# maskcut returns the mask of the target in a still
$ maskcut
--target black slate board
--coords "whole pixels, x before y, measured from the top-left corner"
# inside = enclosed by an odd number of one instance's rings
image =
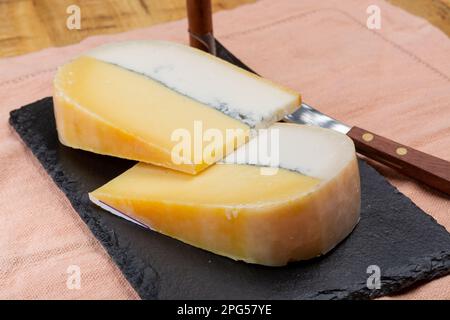
[[[420,281],[425,281],[450,273],[450,234],[431,217],[417,207],[365,162],[360,161],[360,168],[362,184],[362,219],[352,234],[328,255],[306,262],[293,263],[285,267],[277,268],[265,267],[236,262],[193,247],[138,226],[99,209],[88,200],[87,193],[102,185],[132,166],[135,162],[95,154],[65,147],[58,142],[54,119],[52,99],[46,98],[11,112],[10,123],[38,159],[57,185],[66,195],[75,209],[104,247],[140,296],[145,299],[349,299],[364,299],[392,293],[406,288]],[[366,285],[368,265],[378,265],[381,270],[381,290],[369,290]]]

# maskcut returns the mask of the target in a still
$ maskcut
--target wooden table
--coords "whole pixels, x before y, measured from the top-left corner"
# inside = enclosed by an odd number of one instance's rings
[[[0,57],[5,57],[19,55],[52,46],[62,46],[77,42],[91,35],[122,32],[130,29],[144,27],[168,21],[182,18],[186,16],[185,0],[53,0],[22,0],[18,1],[0,0]],[[425,18],[450,36],[450,0],[387,0],[393,4],[399,6],[412,13]],[[66,21],[69,14],[65,12],[71,4],[77,4],[81,8],[82,24],[81,30],[69,30],[66,26]],[[212,0],[213,10],[230,9],[242,4],[254,2],[256,0]]]

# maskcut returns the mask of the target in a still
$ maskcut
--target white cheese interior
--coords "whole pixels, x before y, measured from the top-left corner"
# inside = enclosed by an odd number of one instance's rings
[[[239,148],[233,153],[224,158],[221,163],[226,163],[249,164],[261,166],[277,167],[298,172],[304,175],[324,180],[329,180],[336,176],[355,157],[355,150],[354,145],[350,138],[340,133],[330,130],[317,127],[293,124],[277,123],[270,127],[265,131],[260,131],[258,135],[247,143]],[[261,146],[267,144],[274,146],[278,142],[278,148],[273,148],[267,152],[262,153],[268,157],[262,157],[257,153],[261,151]],[[272,133],[273,129],[277,131],[277,134]]]
[[[179,93],[210,106],[254,128],[266,127],[290,113],[300,106],[299,96],[295,93],[280,87],[268,81],[233,66],[225,61],[186,46],[174,43],[154,40],[150,41],[141,41],[117,43],[102,46],[86,54],[86,55],[108,63],[114,64],[149,77],[157,81]]]

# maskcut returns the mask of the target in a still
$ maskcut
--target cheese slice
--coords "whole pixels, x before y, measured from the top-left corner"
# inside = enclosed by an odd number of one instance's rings
[[[180,44],[158,41],[138,41],[107,45],[85,54],[59,68],[54,81],[54,106],[58,135],[62,144],[72,147],[107,155],[136,160],[170,168],[192,174],[197,173],[248,141],[251,130],[269,126],[300,106],[300,95],[290,90],[286,89],[201,51]],[[208,144],[193,138],[200,133],[200,140],[209,129],[217,130],[223,138],[219,143],[221,152],[214,153],[206,161],[202,153]],[[201,157],[196,157],[194,152],[177,154],[174,161],[174,149],[180,141],[173,136],[176,131],[181,129],[190,134],[192,150],[199,147]],[[235,130],[235,135],[227,135],[227,130]],[[193,145],[195,141],[199,141],[198,146]]]
[[[106,210],[154,230],[200,248],[237,260],[271,266],[281,266],[293,261],[309,259],[326,253],[349,234],[358,222],[360,209],[360,185],[357,161],[353,142],[346,136],[326,129],[288,124],[276,124],[270,127],[268,134],[276,131],[279,143],[276,149],[279,161],[270,168],[263,161],[251,159],[256,152],[256,146],[261,145],[263,135],[258,136],[219,163],[194,176],[146,164],[140,163],[98,189],[89,194],[91,200]],[[262,169],[277,169],[270,173]]]

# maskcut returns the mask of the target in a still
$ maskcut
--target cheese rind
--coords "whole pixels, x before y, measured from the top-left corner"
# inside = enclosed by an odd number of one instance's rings
[[[90,197],[94,202],[103,204],[103,208],[122,213],[157,231],[198,247],[238,260],[271,266],[280,266],[292,261],[309,259],[326,253],[349,234],[359,220],[360,200],[360,188],[358,166],[352,141],[346,136],[323,129],[285,124],[276,124],[272,129],[280,130],[280,138],[290,143],[280,145],[280,169],[273,175],[262,175],[258,164],[224,162],[213,166],[196,176],[191,176],[140,163],[110,182],[91,193]],[[320,177],[308,176],[288,167],[294,163],[305,170],[325,173]],[[296,143],[309,153],[307,157],[296,150]],[[309,158],[317,158],[315,163]],[[310,140],[301,140],[306,136]],[[325,160],[319,161],[324,156]]]
[[[70,62],[59,69],[54,81],[54,97],[55,115],[60,141],[65,145],[98,153],[146,162],[193,174],[197,173],[223,157],[224,153],[218,153],[206,160],[196,158],[193,152],[182,161],[174,162],[172,152],[179,141],[173,139],[174,131],[184,129],[194,138],[195,123],[201,123],[203,133],[213,128],[222,134],[223,152],[230,152],[248,140],[251,128],[267,126],[295,109],[300,103],[299,95],[271,83],[225,62],[188,47],[171,43],[154,41],[143,41],[110,45],[101,47]],[[226,130],[241,130],[237,136],[227,136]],[[206,71],[216,72],[214,80],[205,76]]]

